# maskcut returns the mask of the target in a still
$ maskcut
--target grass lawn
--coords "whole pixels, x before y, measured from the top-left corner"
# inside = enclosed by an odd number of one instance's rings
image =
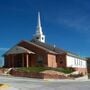
[[[21,68],[17,68],[18,71],[29,72],[34,72],[39,73],[46,70],[52,70],[65,73],[66,74],[72,73],[74,70],[69,68],[56,68],[44,67],[33,67],[25,68],[27,67],[23,67]]]

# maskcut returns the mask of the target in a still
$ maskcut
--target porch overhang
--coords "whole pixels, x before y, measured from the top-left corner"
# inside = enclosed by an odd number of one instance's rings
[[[16,46],[12,48],[3,55],[15,54],[27,53],[31,54],[35,54],[35,53],[23,47],[20,46]]]

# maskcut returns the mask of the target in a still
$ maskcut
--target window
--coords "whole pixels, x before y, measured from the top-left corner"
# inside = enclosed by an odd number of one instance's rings
[[[80,60],[80,64],[82,67],[82,60]]]
[[[81,63],[80,59],[78,59],[79,63],[80,66],[81,64]]]
[[[63,64],[63,61],[60,61],[60,64]]]
[[[75,63],[75,65],[77,65],[77,61],[75,57],[74,59]]]
[[[37,57],[37,64],[38,66],[42,66],[43,64],[43,57],[39,55]]]
[[[39,39],[39,37],[36,37],[36,39]]]
[[[42,36],[42,41],[44,39]]]
[[[78,66],[79,64],[78,59],[76,59],[77,63]]]
[[[74,58],[75,66],[79,65],[78,64],[78,59],[76,58]]]

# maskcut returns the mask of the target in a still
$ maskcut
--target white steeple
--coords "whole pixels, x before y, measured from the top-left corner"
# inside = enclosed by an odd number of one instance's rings
[[[34,40],[37,40],[41,42],[45,43],[45,36],[42,31],[41,23],[40,16],[40,12],[38,12],[38,19],[36,32],[34,38]]]
[[[41,24],[40,16],[40,12],[38,12],[38,17],[37,28],[36,34],[43,34]]]

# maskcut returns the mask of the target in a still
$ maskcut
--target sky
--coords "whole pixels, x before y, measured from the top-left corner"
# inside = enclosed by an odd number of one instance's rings
[[[12,47],[20,41],[23,40],[31,40],[33,36],[33,34],[35,34],[37,22],[37,15],[38,11],[39,11],[41,15],[41,19],[42,27],[44,33],[46,37],[46,43],[48,43],[64,49],[78,54],[83,57],[89,57],[90,55],[90,0],[0,0],[0,63],[3,64],[3,60],[2,56],[8,49]]]

